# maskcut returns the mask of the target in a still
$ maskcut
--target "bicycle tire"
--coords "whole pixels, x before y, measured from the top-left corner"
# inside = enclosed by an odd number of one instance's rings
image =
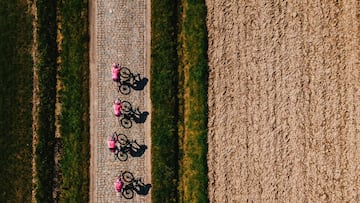
[[[131,90],[132,89],[128,86],[130,85],[125,84],[121,84],[118,86],[118,90],[121,94],[126,95],[130,94]]]
[[[126,135],[120,133],[120,134],[117,135],[117,140],[121,147],[126,146],[129,140],[128,139]]]
[[[119,151],[117,155],[117,158],[121,161],[126,161],[128,158],[128,154],[121,151]]]
[[[125,199],[132,199],[134,196],[134,191],[131,189],[124,189],[122,192],[122,194]]]
[[[132,173],[128,171],[124,171],[122,174],[122,177],[125,182],[130,183],[135,179]]]
[[[126,118],[122,118],[121,120],[120,118],[120,122],[121,126],[125,128],[126,129],[128,129],[132,127],[132,121]]]
[[[122,101],[122,106],[121,111],[122,109],[123,113],[129,113],[132,109],[132,104],[131,106],[130,102],[126,101]]]
[[[121,67],[120,71],[119,72],[120,77],[124,79],[129,79],[131,75],[131,71],[126,67]]]

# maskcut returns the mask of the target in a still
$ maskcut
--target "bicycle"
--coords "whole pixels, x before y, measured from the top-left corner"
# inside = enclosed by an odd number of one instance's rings
[[[143,86],[145,84],[141,84],[144,83],[142,78],[141,78],[140,74],[135,74],[129,71],[127,71],[128,69],[123,73],[123,80],[120,80],[120,82],[119,86],[119,91],[121,91],[126,94],[130,93],[130,89],[132,88],[135,89],[139,89],[139,86]],[[122,89],[120,89],[120,88],[124,88]],[[126,92],[127,90],[128,92],[128,93]]]
[[[114,82],[116,82],[118,88],[118,92],[120,92],[125,95],[128,95],[130,92],[131,91],[130,86],[125,83],[121,82],[124,80],[127,80],[131,74],[131,72],[127,67],[123,67],[118,64],[115,64],[115,62],[112,66],[112,78]]]
[[[134,192],[132,188],[132,187],[127,186],[130,185],[133,181],[135,179],[132,173],[128,171],[127,171],[122,172],[121,170],[121,174],[116,178],[115,183],[115,191],[117,192],[121,192],[122,196],[126,198],[127,199],[132,199],[134,196]]]
[[[147,188],[147,193],[151,186],[150,184],[146,185],[142,182],[141,178],[135,178],[131,172],[125,171],[126,172],[122,172],[121,177],[122,175],[122,180],[124,180],[122,189],[121,193],[124,198],[127,199],[132,199],[134,196],[134,192],[141,194],[140,191],[142,191],[142,188]]]
[[[128,154],[123,150],[122,149],[121,143],[125,142],[123,137],[127,138],[126,137],[124,134],[118,134],[115,132],[114,131],[113,135],[108,137],[108,142],[107,140],[108,146],[108,148],[110,152],[114,153],[114,157],[115,161],[117,159],[120,161],[126,161],[128,158]],[[123,140],[121,142],[119,140]],[[120,139],[119,138],[120,136]]]
[[[137,108],[134,110],[129,102],[125,101],[122,107],[122,111],[123,113],[121,115],[122,118],[119,121],[120,125],[126,129],[128,129],[132,127],[132,121],[138,122],[137,121],[141,116],[142,114],[138,108]]]
[[[132,107],[133,106],[129,103],[131,102],[126,101],[122,101],[118,98],[114,101],[113,106],[114,114],[116,117],[120,117],[122,115],[120,114],[129,113],[131,111]]]
[[[118,88],[118,92],[123,93],[121,94],[128,95],[131,91],[131,87],[135,87],[134,86],[135,81],[140,81],[140,74],[133,74],[130,70],[130,69],[126,67],[121,67],[118,63],[117,65],[113,65],[113,79],[116,83]]]
[[[141,146],[135,141],[137,140],[130,141],[126,135],[121,133],[119,134],[118,135],[115,131],[112,136],[108,138],[108,147],[110,151],[114,153],[114,157],[120,161],[126,161],[128,158],[128,154],[132,155],[141,152]]]
[[[137,152],[136,151],[140,150],[140,146],[137,142],[136,140],[130,141],[127,137],[126,135],[122,134],[118,134],[118,141],[120,145],[120,151],[127,154],[133,151]]]

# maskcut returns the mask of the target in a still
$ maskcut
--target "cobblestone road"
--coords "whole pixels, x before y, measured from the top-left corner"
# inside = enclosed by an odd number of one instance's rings
[[[150,193],[146,196],[141,196],[136,194],[132,200],[126,200],[114,192],[114,180],[120,171],[129,171],[133,173],[135,177],[142,177],[143,182],[147,183],[151,183],[150,176],[150,115],[145,122],[139,124],[133,123],[132,128],[128,129],[121,127],[112,112],[112,102],[118,97],[131,103],[134,107],[138,107],[142,111],[150,111],[149,81],[144,90],[140,91],[136,91],[132,90],[130,94],[125,96],[118,93],[116,87],[111,78],[111,63],[118,63],[129,68],[133,73],[139,73],[150,80],[149,76],[149,47],[150,43],[149,36],[149,14],[150,2],[146,0],[99,0],[90,3],[90,19],[91,39],[90,44],[91,94],[91,169],[90,198],[91,202],[135,202],[150,202]],[[122,162],[114,159],[113,155],[109,152],[106,146],[106,138],[115,131],[126,134],[131,139],[137,140],[139,144],[144,144],[148,147],[144,154],[140,157],[129,157],[128,161]]]

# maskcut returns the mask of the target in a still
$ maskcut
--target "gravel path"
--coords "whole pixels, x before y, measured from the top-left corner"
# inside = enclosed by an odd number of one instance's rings
[[[135,177],[142,177],[143,182],[147,183],[151,183],[150,154],[150,118],[150,114],[144,123],[139,124],[133,123],[133,127],[127,130],[121,127],[112,112],[112,102],[118,97],[131,103],[135,107],[139,107],[140,110],[150,112],[151,103],[150,102],[149,87],[150,81],[146,85],[144,90],[140,91],[134,91],[133,89],[129,95],[124,96],[117,92],[116,87],[111,78],[111,64],[115,62],[128,67],[133,73],[139,73],[150,80],[149,64],[150,48],[150,1],[146,0],[135,1],[129,0],[122,1],[114,0],[99,0],[94,2],[90,0],[90,59],[91,81],[90,89],[91,93],[90,100],[91,107],[90,111],[91,115],[91,132],[90,199],[91,202],[116,202],[120,201],[127,202],[150,202],[150,193],[146,196],[135,195],[133,199],[128,201],[116,194],[114,190],[114,180],[121,170],[126,170],[132,172]],[[137,140],[139,144],[144,144],[148,147],[144,154],[140,157],[131,157],[125,162],[115,161],[113,156],[108,150],[106,146],[106,137],[115,131],[126,134],[131,139]]]

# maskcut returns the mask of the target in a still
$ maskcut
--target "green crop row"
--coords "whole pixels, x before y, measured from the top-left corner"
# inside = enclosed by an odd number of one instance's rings
[[[179,96],[183,101],[183,106],[182,110],[183,120],[180,125],[181,133],[179,133],[180,153],[182,156],[180,157],[179,192],[180,202],[208,202],[207,189],[208,180],[207,175],[207,162],[206,158],[207,152],[207,86],[208,71],[207,48],[206,10],[205,0],[182,0],[181,25],[179,41],[181,49],[180,55],[180,71],[183,76],[183,80],[180,84],[183,94]]]
[[[54,174],[54,148],[55,126],[55,108],[56,86],[56,82],[57,66],[56,62],[57,56],[56,31],[56,4],[57,3],[45,0],[37,0],[36,2],[38,22],[37,23],[37,41],[38,45],[37,49],[39,53],[37,57],[38,62],[35,66],[38,75],[39,91],[39,99],[40,103],[38,109],[37,136],[38,137],[35,154],[37,180],[36,191],[36,200],[39,202],[47,202],[52,201],[53,178]]]
[[[36,147],[36,165],[37,173],[36,200],[40,202],[48,202],[53,200],[53,190],[54,184],[53,179],[55,175],[54,165],[55,119],[55,107],[56,97],[58,96],[61,108],[59,119],[60,131],[60,136],[59,141],[62,147],[60,155],[60,174],[61,179],[56,184],[60,183],[60,200],[66,202],[88,202],[89,180],[89,117],[88,111],[89,105],[89,96],[88,87],[89,83],[88,56],[88,39],[87,2],[78,0],[60,1],[49,1],[37,0],[37,10],[38,20],[37,24],[38,58],[38,63],[36,66],[39,77],[39,94],[40,100],[38,116],[38,143]],[[60,86],[60,91],[57,91]],[[57,84],[59,81],[61,85]]]
[[[32,170],[31,166],[32,156],[32,113],[33,67],[33,63],[31,54],[32,42],[32,17],[28,10],[27,0],[14,0],[12,1],[0,1],[0,67],[0,133],[0,178],[1,182],[0,187],[0,202],[30,202],[32,189]]]

